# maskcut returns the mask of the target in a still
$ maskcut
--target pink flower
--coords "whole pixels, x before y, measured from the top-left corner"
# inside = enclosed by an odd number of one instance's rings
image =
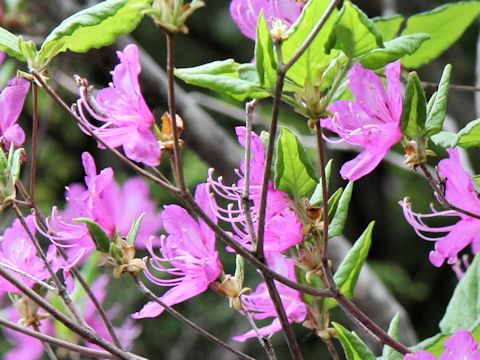
[[[0,140],[6,149],[9,149],[12,143],[13,143],[15,147],[21,147],[25,140],[25,134],[22,128],[16,123],[22,111],[26,97],[29,91],[30,83],[26,80],[22,78],[14,78],[8,82],[7,86],[0,94]]]
[[[287,194],[274,188],[270,181],[268,189],[266,215],[264,248],[265,252],[278,251],[285,251],[290,247],[299,243],[303,240],[302,230],[303,226],[298,220],[296,214],[290,207],[290,200]],[[232,224],[235,239],[244,246],[251,249],[253,244],[242,208],[242,199],[245,181],[245,164],[242,163],[240,172],[238,172],[240,178],[237,184],[229,186],[224,185],[220,179],[214,180],[212,176],[213,172],[209,171],[209,185],[218,195],[231,203],[226,210],[220,207],[213,201],[211,205],[218,218]],[[254,204],[251,208],[253,225],[256,230],[258,225],[258,213],[260,205],[261,187],[265,162],[265,151],[262,143],[257,134],[252,132],[250,188],[250,198]],[[236,131],[240,144],[245,146],[246,136],[246,127],[237,127]]]
[[[245,36],[253,40],[256,38],[256,31],[258,20],[262,11],[271,29],[274,20],[279,20],[285,25],[289,27],[297,20],[300,15],[305,3],[294,0],[233,0],[230,5],[230,12],[233,20]]]
[[[438,212],[434,210],[432,214],[420,214],[412,211],[410,202],[407,199],[400,202],[406,219],[420,237],[429,241],[435,241],[435,250],[431,250],[429,258],[433,265],[440,267],[446,259],[450,265],[457,263],[458,259],[458,255],[466,246],[471,245],[472,249],[475,254],[480,251],[480,220],[457,212],[453,210],[447,210]],[[439,162],[439,173],[440,177],[446,179],[446,186],[445,197],[451,204],[476,214],[480,214],[480,201],[477,196],[472,178],[462,167],[458,151],[455,149],[446,149],[450,157]],[[436,228],[426,225],[424,219],[436,218],[434,217],[454,217],[461,218],[455,224]],[[444,234],[446,235],[433,237],[424,234],[426,233],[437,234]]]
[[[50,274],[45,266],[43,261],[37,254],[35,246],[33,245],[29,236],[17,218],[10,227],[6,229],[0,239],[0,264],[4,266],[7,270],[11,269],[10,274],[16,278],[21,280],[21,282],[31,287],[36,283],[35,279],[41,280],[45,280],[49,278]],[[0,277],[0,293],[8,292],[21,293],[16,287],[6,280]],[[51,246],[46,254],[47,259],[54,270],[58,269],[55,248]],[[29,215],[25,220],[32,235],[35,236],[36,230],[33,215]],[[23,273],[29,274],[29,277],[23,276],[13,270],[18,270]]]
[[[86,226],[82,223],[74,222],[75,218],[85,217],[93,220],[99,224],[107,234],[112,237],[116,235],[126,237],[131,227],[141,214],[145,214],[138,233],[136,247],[145,248],[149,237],[158,233],[161,227],[161,215],[156,211],[154,203],[150,197],[148,184],[142,179],[137,177],[128,180],[123,186],[119,186],[114,179],[114,174],[111,168],[104,169],[98,173],[93,157],[85,151],[82,155],[82,160],[86,175],[85,180],[86,187],[82,184],[72,184],[67,187],[66,195],[67,205],[64,211],[60,212],[54,207],[51,215],[47,220],[50,233],[44,234],[56,245],[66,248],[69,255],[69,267],[82,260],[95,249],[95,245]]]
[[[218,253],[215,249],[215,233],[201,220],[195,220],[182,208],[176,205],[170,205],[165,207],[162,213],[163,226],[168,235],[160,237],[160,247],[161,255],[154,254],[151,240],[149,250],[152,257],[152,266],[154,270],[175,276],[175,279],[164,279],[163,276],[157,277],[147,270],[146,274],[150,281],[159,286],[172,286],[160,299],[169,306],[177,304],[206,291],[211,283],[217,279],[222,272],[222,266],[220,262]],[[216,222],[216,218],[210,208],[210,196],[206,184],[199,184],[195,194],[195,200],[211,219]],[[138,312],[132,315],[135,318],[155,317],[161,314],[165,309],[155,302],[149,302]],[[166,267],[165,263],[169,263],[172,267]]]
[[[258,329],[261,336],[269,336],[282,330],[281,324],[277,317],[277,314],[265,283],[261,283],[252,294],[242,295],[242,302],[246,309],[251,313],[253,318],[260,320],[273,317],[274,319],[270,325]],[[275,281],[275,284],[280,295],[285,311],[290,323],[297,322],[299,323],[304,321],[307,315],[307,305],[302,301],[300,293],[280,283]],[[295,268],[294,261],[279,253],[267,253],[267,263],[270,268],[296,282]],[[251,330],[243,335],[235,336],[233,339],[237,341],[243,341],[256,336],[255,330]]]
[[[332,112],[333,116],[322,120],[321,125],[329,130],[334,132],[344,141],[355,146],[363,147],[363,151],[354,159],[344,164],[341,169],[341,174],[344,179],[357,180],[374,170],[392,146],[402,139],[400,124],[402,109],[402,90],[400,80],[400,61],[388,64],[386,68],[387,90],[379,77],[371,70],[366,69],[360,64],[356,64],[349,72],[350,83],[349,87],[356,101],[338,100],[327,109]]]
[[[461,328],[455,332],[450,338],[445,341],[445,350],[439,360],[480,360],[480,351],[478,348],[478,344],[475,340],[470,332]],[[407,354],[404,358],[404,360],[437,360],[435,356],[423,349],[411,354]]]
[[[115,68],[112,74],[112,82],[109,87],[99,91],[96,98],[96,105],[92,106],[93,99],[87,98],[84,86],[80,87],[80,98],[77,103],[79,114],[85,123],[104,141],[111,147],[123,146],[126,156],[132,160],[143,163],[148,166],[156,166],[160,164],[161,149],[158,141],[153,132],[155,120],[141,93],[137,75],[141,72],[138,48],[134,45],[129,45],[121,52],[116,52],[121,62]],[[105,123],[101,126],[96,126],[90,123],[84,113],[84,108],[97,121]]]

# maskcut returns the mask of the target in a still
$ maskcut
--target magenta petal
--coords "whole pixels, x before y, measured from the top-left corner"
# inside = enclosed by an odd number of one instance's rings
[[[403,105],[403,101],[402,97],[403,91],[400,79],[401,67],[400,61],[397,61],[386,66],[387,90],[388,104],[387,104],[390,114],[393,119],[400,119],[402,113]]]
[[[2,109],[0,112],[0,130],[5,139],[7,149],[12,141],[15,146],[19,146],[24,142],[25,136],[22,130],[16,123],[24,105],[25,100],[29,90],[30,84],[27,80],[20,78],[15,78],[10,81],[8,85],[0,94],[0,108]]]
[[[357,63],[349,72],[350,81],[349,86],[353,95],[358,103],[369,116],[388,121],[391,117],[387,104],[387,96],[382,82],[378,75],[373,70],[365,69],[361,64]]]
[[[160,146],[158,141],[151,131],[143,131],[139,130],[131,132],[129,139],[123,146],[126,156],[132,160],[139,162],[143,162],[146,166],[158,166],[160,163],[161,151]]]
[[[282,327],[280,321],[276,318],[275,318],[270,325],[265,326],[260,328],[258,328],[258,332],[261,336],[266,337],[270,336],[270,335],[278,332],[281,331]],[[241,335],[240,335],[232,337],[232,339],[239,342],[243,342],[251,338],[252,338],[256,337],[256,333],[252,330],[251,330],[246,333]]]
[[[208,283],[202,279],[189,279],[174,287],[165,293],[160,299],[168,306],[172,306],[203,293],[208,287]],[[159,316],[164,310],[164,308],[158,304],[153,302],[149,302],[138,312],[131,316],[136,319],[142,318]]]
[[[480,230],[480,223],[477,219],[467,219],[458,221],[447,235],[439,240],[435,244],[435,251],[438,257],[442,256],[443,258],[448,260],[449,264],[455,263],[459,252],[469,245],[478,235]]]
[[[480,202],[475,191],[475,187],[471,175],[464,170],[462,166],[459,153],[457,149],[449,148],[447,151],[449,155],[449,159],[443,159],[439,164],[439,175],[443,178],[447,179],[445,195],[447,199],[453,204],[471,212],[478,214],[480,214]]]
[[[440,358],[440,360],[480,360],[480,352],[478,349],[478,344],[469,331],[462,329],[455,332],[450,338],[445,341],[445,351]]]

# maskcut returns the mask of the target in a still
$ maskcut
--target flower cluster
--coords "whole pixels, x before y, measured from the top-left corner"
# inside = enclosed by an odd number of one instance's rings
[[[145,247],[149,237],[159,231],[161,227],[160,215],[155,211],[155,206],[150,197],[148,185],[142,178],[132,178],[121,187],[115,182],[112,168],[103,169],[98,175],[93,157],[85,151],[82,155],[82,160],[86,175],[84,184],[73,184],[67,187],[66,195],[67,205],[64,211],[59,211],[55,206],[52,210],[51,216],[47,219],[48,231],[43,233],[56,245],[65,248],[69,256],[68,267],[84,260],[86,255],[90,254],[95,249],[95,245],[85,224],[75,222],[75,218],[88,218],[98,223],[110,237],[126,237],[134,221],[143,213],[145,214],[138,233],[136,245],[141,248]]]
[[[431,214],[421,214],[413,211],[409,199],[405,199],[400,202],[406,219],[420,237],[426,240],[435,242],[435,249],[430,252],[430,260],[433,265],[440,267],[446,260],[448,264],[455,265],[458,261],[458,254],[469,245],[471,245],[473,253],[477,254],[480,250],[480,220],[478,219],[453,210],[436,211],[434,208]],[[438,166],[439,172],[439,176],[445,180],[445,198],[452,204],[480,216],[480,204],[471,175],[464,170],[461,163],[459,154],[457,149],[446,149],[450,157],[441,161]],[[425,221],[436,217],[459,218],[457,222],[452,225],[440,227],[433,227],[426,224]],[[440,236],[431,236],[426,234],[440,234]]]
[[[302,226],[295,213],[291,208],[291,202],[286,193],[275,189],[271,180],[268,187],[265,228],[264,251],[269,252],[281,252],[303,241]],[[224,184],[221,179],[216,180],[212,177],[213,171],[209,172],[208,184],[215,193],[230,203],[225,210],[214,202],[210,203],[218,218],[232,224],[235,239],[248,249],[252,249],[253,244],[248,227],[246,216],[243,212],[242,203],[245,184],[245,163],[242,163],[238,183],[229,186]],[[251,141],[250,182],[250,191],[249,198],[252,202],[251,215],[255,230],[258,231],[258,214],[260,206],[261,187],[265,162],[265,150],[262,142],[258,135],[252,132]],[[240,144],[245,146],[246,140],[246,127],[237,127],[236,131]]]
[[[480,360],[480,351],[478,348],[478,344],[475,340],[470,332],[461,328],[455,332],[450,338],[445,341],[445,350],[438,360]],[[407,354],[404,358],[404,360],[437,360],[437,357],[430,353],[424,350],[420,350],[411,354]]]

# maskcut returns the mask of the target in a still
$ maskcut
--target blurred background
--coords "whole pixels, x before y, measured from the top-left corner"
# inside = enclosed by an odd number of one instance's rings
[[[398,147],[372,174],[356,182],[344,238],[332,241],[332,257],[338,260],[372,220],[376,220],[373,243],[369,258],[370,270],[364,273],[356,295],[356,302],[385,328],[395,312],[408,313],[411,323],[405,315],[403,322],[404,340],[409,343],[437,334],[440,319],[458,280],[448,266],[436,270],[428,261],[428,253],[433,245],[418,238],[404,219],[398,201],[407,195],[411,197],[416,210],[427,211],[433,198],[426,180],[402,164],[402,149]],[[239,166],[242,153],[234,137],[234,127],[244,123],[244,105],[224,96],[180,83],[177,91],[179,112],[186,122],[185,170],[189,186],[193,189],[197,183],[205,181],[209,166],[229,180],[235,181],[233,169]],[[123,181],[133,175],[108,153],[97,149],[95,142],[81,132],[71,119],[42,92],[40,103],[41,134],[37,199],[46,214],[53,205],[63,206],[64,185],[84,180],[79,154],[89,150],[98,161],[98,168],[113,167],[118,180]],[[164,36],[146,17],[137,30],[108,47],[85,54],[61,54],[53,63],[50,69],[54,86],[69,104],[77,100],[77,91],[72,75],[78,74],[89,79],[98,88],[106,87],[111,78],[109,73],[118,61],[115,52],[134,40],[144,49],[141,83],[146,100],[158,119],[166,109],[166,95],[164,71],[166,54]],[[239,62],[251,62],[254,44],[240,33],[230,18],[228,0],[206,0],[206,7],[198,11],[189,22],[190,34],[177,36],[176,67],[189,67],[217,60],[232,58]],[[213,345],[165,314],[158,318],[139,321],[144,329],[135,344],[135,352],[152,359],[199,359],[199,354],[208,359],[232,359],[231,355]],[[0,25],[39,43],[65,17],[98,1],[66,0],[3,1],[5,13],[0,18]],[[203,327],[256,358],[266,358],[256,340],[238,344],[228,339],[249,329],[248,321],[228,308],[227,300],[208,292],[195,299],[176,306],[178,310]],[[418,70],[423,81],[438,82],[445,63],[453,64],[453,84],[475,85],[475,66],[479,28],[477,20],[453,47],[432,63]],[[407,16],[432,9],[446,2],[437,0],[355,0],[356,4],[371,17],[398,13]],[[463,127],[466,123],[479,117],[480,106],[475,107],[475,92],[451,90],[449,97],[449,118],[446,125],[452,129]],[[140,308],[146,301],[126,279],[110,281],[107,302],[121,301],[124,317]],[[323,344],[305,328],[295,325],[306,359],[326,358]],[[281,113],[281,123],[295,129],[306,145],[314,143],[305,121],[291,110],[284,108]],[[329,154],[334,160],[332,189],[345,185],[338,175],[339,166],[356,155],[350,148],[329,148]],[[256,131],[267,130],[271,102],[265,100],[258,106],[254,122]],[[9,59],[0,69],[0,87],[4,86],[19,64]],[[159,205],[174,202],[173,196],[152,185],[151,190]],[[272,338],[280,359],[287,359],[289,353],[279,333]],[[468,152],[470,167],[480,173],[478,150]],[[26,132],[30,128],[31,99],[25,109],[21,122]],[[349,328],[352,324],[339,312],[334,312],[335,318]],[[4,211],[0,220],[5,226],[11,222],[12,214]],[[225,257],[227,270],[233,271],[232,256]],[[438,157],[430,161],[434,166],[445,154],[437,150]],[[250,268],[252,287],[259,280]],[[312,147],[312,163],[318,164]],[[2,341],[0,349],[8,349],[9,345]],[[25,168],[24,178],[28,179],[28,172]]]

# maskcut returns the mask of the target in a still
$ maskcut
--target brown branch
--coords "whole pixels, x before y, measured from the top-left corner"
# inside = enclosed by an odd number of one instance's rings
[[[105,359],[111,359],[115,357],[108,352],[92,349],[67,342],[58,338],[47,335],[42,333],[38,331],[35,331],[17,324],[4,319],[0,318],[0,326],[3,326],[12,330],[37,339],[45,343],[48,343],[82,355],[98,358]]]
[[[174,172],[176,173],[176,177],[177,185],[181,191],[185,191],[186,187],[183,170],[183,161],[180,146],[180,139],[176,115],[175,92],[174,86],[175,84],[174,76],[175,56],[175,34],[171,32],[166,31],[167,47],[167,72],[168,106],[172,125],[173,139],[173,152],[175,160],[174,164],[175,164]]]

